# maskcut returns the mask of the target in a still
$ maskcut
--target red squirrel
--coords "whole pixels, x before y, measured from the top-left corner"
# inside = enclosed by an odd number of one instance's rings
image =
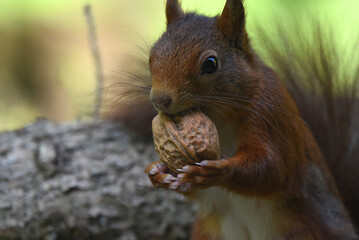
[[[192,13],[184,13],[178,0],[167,0],[166,10],[167,30],[151,49],[149,62],[152,79],[150,98],[156,110],[167,114],[175,115],[192,108],[200,108],[216,125],[220,137],[222,159],[201,162],[196,165],[190,165],[183,167],[178,175],[170,171],[164,163],[156,162],[149,165],[145,170],[155,187],[178,191],[199,204],[199,215],[193,227],[191,240],[281,239],[285,240],[336,239],[358,239],[355,229],[340,195],[326,161],[311,131],[301,117],[296,103],[282,81],[270,67],[266,66],[253,50],[246,29],[245,12],[242,0],[227,0],[222,14],[212,18]],[[358,215],[352,214],[353,218],[358,219]]]

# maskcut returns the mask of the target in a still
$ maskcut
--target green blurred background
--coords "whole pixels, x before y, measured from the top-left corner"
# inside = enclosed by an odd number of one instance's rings
[[[88,38],[86,20],[83,13],[83,6],[91,3],[95,18],[97,31],[106,79],[117,79],[112,70],[123,69],[131,69],[132,64],[127,56],[131,54],[146,57],[140,48],[147,50],[165,29],[165,21],[164,10],[165,0],[100,0],[89,1],[51,0],[1,0],[0,5],[0,131],[15,129],[33,122],[39,115],[61,121],[90,117],[96,92],[95,85],[95,67],[91,54]],[[359,0],[246,0],[249,32],[251,35],[251,27],[256,21],[269,24],[277,17],[284,25],[295,14],[306,16],[308,12],[314,15],[322,17],[328,25],[334,26],[335,32],[342,37],[344,43],[351,40],[351,34],[359,26],[354,23],[359,23]],[[226,0],[182,0],[184,9],[213,16],[220,13]],[[252,33],[251,37],[256,38]]]

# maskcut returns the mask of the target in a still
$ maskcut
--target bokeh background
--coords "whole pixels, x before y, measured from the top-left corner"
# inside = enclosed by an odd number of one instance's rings
[[[96,92],[95,67],[90,48],[86,21],[83,11],[84,4],[91,4],[93,10],[103,65],[103,72],[107,81],[112,82],[121,77],[114,71],[135,71],[130,55],[145,59],[146,52],[165,29],[164,0],[96,0],[92,1],[48,0],[0,0],[0,131],[15,129],[30,123],[40,116],[62,121],[87,118],[91,116]],[[310,14],[322,18],[324,23],[332,26],[336,34],[340,37],[343,50],[353,41],[352,34],[358,28],[359,16],[359,0],[246,0],[249,34],[255,40],[255,32],[250,29],[258,22],[270,25],[272,21],[279,19],[284,26],[295,15],[302,16],[303,21]],[[184,9],[213,16],[220,13],[226,0],[182,0]],[[105,105],[117,104],[111,96],[105,95]]]

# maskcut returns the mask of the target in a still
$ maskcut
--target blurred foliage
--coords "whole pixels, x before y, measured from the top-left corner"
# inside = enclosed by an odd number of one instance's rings
[[[128,69],[133,63],[126,60],[129,53],[146,58],[145,53],[154,42],[165,29],[164,0],[110,0],[76,1],[64,0],[60,1],[38,0],[1,0],[0,6],[0,130],[14,129],[31,122],[38,116],[44,116],[59,120],[67,120],[89,116],[92,110],[93,100],[95,91],[94,67],[88,42],[86,21],[83,15],[83,6],[89,2],[93,7],[103,62],[105,75],[111,78],[116,78],[111,70]],[[246,0],[249,30],[251,34],[251,27],[257,22],[267,23],[269,29],[271,20],[281,18],[284,25],[294,15],[305,17],[307,13],[318,15],[327,20],[328,25],[333,25],[337,34],[342,36],[344,49],[347,41],[352,41],[351,34],[359,21],[357,13],[359,6],[359,1],[355,0]],[[196,11],[212,16],[219,14],[224,6],[225,0],[182,0],[184,9],[191,11]]]

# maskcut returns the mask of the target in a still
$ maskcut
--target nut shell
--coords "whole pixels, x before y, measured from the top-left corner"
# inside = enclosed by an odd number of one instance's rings
[[[184,166],[205,160],[215,160],[219,159],[219,140],[217,130],[214,124],[206,115],[199,111],[195,111],[182,116],[172,117],[162,113],[158,114],[153,120],[152,127],[155,148],[159,155],[161,161],[165,162],[170,169],[175,172]]]

